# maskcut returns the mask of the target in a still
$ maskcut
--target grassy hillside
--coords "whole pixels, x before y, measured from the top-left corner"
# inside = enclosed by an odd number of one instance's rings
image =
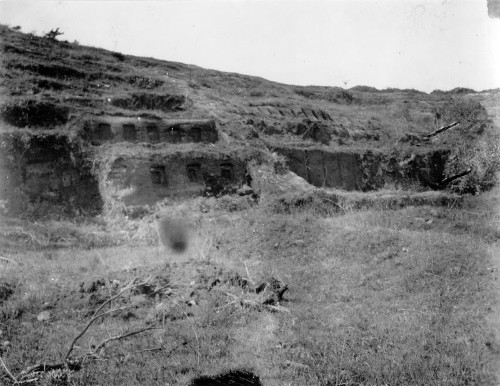
[[[337,87],[297,86],[281,84],[256,77],[205,69],[192,65],[131,56],[14,31],[4,26],[0,30],[2,59],[1,73],[4,116],[12,116],[8,125],[2,125],[2,131],[19,127],[43,127],[50,129],[61,126],[68,132],[77,130],[79,118],[87,114],[171,118],[215,118],[219,122],[221,130],[237,138],[247,138],[254,130],[264,138],[282,143],[303,141],[304,135],[295,135],[298,125],[304,122],[320,122],[333,137],[331,145],[380,147],[393,143],[405,133],[428,133],[440,126],[439,114],[440,108],[455,97],[472,94],[480,99],[493,100],[499,91],[477,94],[473,90],[463,89],[428,94],[414,90],[400,90],[396,89],[378,90],[370,87],[360,86],[345,90]],[[53,109],[54,120],[47,119],[49,109]]]

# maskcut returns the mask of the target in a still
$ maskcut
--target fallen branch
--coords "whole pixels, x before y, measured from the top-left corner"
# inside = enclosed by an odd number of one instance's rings
[[[460,173],[444,179],[440,182],[440,184],[443,188],[451,182],[468,174],[472,171],[472,168],[469,168],[469,169]]]
[[[105,306],[118,298],[125,292],[132,289],[142,285],[147,284],[148,279],[143,282],[137,284],[133,284],[137,278],[135,278],[116,295],[110,298],[100,305],[95,312],[90,320],[86,325],[82,331],[75,337],[71,343],[69,348],[64,358],[66,362],[73,350],[75,344],[85,333],[95,321],[101,317],[114,312],[124,310],[130,307],[123,307],[109,310],[105,312],[99,313],[102,309]]]
[[[13,375],[9,370],[6,365],[1,355],[0,358],[0,362],[5,370],[7,374],[11,379],[13,381],[16,383],[18,382],[17,378],[13,376]]]
[[[449,183],[470,173],[472,170],[470,167],[469,169],[458,174],[448,177],[437,183],[432,182],[425,177],[424,175],[420,174],[419,176],[423,181],[424,183],[430,187],[435,190],[441,190],[445,188]]]
[[[159,323],[156,323],[152,325],[142,329],[129,332],[130,333],[125,333],[121,335],[113,337],[111,337],[103,341],[95,348],[91,354],[92,355],[96,354],[94,355],[100,356],[99,352],[103,349],[104,349],[107,344],[113,341],[118,340],[124,339],[131,336],[136,335],[149,330],[156,329],[156,325]]]
[[[70,361],[66,361],[61,363],[52,363],[54,364],[41,363],[34,365],[28,367],[20,373],[25,376],[31,373],[36,372],[45,372],[67,368],[74,371],[77,371],[81,369],[81,364],[83,360],[79,358],[79,360]]]
[[[423,138],[427,140],[439,134],[456,126],[459,125],[459,122],[455,122],[451,124],[440,128],[437,130],[429,134],[423,136]]]
[[[30,366],[21,371],[20,378],[14,377],[8,370],[2,359],[1,363],[15,384],[22,384],[36,381],[39,378],[26,379],[30,374],[38,372],[44,372],[62,369],[68,369],[74,371],[80,370],[85,358],[92,357],[99,357],[98,352],[102,350],[107,344],[113,341],[120,340],[156,328],[156,324],[137,330],[122,334],[118,336],[110,336],[94,348],[88,353],[71,361],[69,358],[77,342],[88,330],[95,321],[109,314],[130,308],[132,306],[113,308],[106,311],[101,311],[104,307],[120,297],[126,292],[148,283],[149,278],[139,283],[134,284],[138,278],[135,278],[117,294],[112,296],[99,306],[85,326],[71,342],[67,351],[63,359],[60,363],[41,363]]]
[[[200,361],[200,345],[198,335],[196,331],[194,322],[193,321],[186,312],[180,305],[177,301],[167,294],[165,294],[174,304],[174,305],[178,307],[185,316],[191,323],[191,325],[197,344],[197,349],[195,350],[197,354],[197,362],[199,365]]]
[[[6,261],[10,263],[13,263],[19,266],[20,264],[17,262],[11,259],[0,256],[0,260],[2,260]]]

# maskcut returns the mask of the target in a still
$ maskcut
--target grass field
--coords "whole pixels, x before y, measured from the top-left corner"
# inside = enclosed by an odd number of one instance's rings
[[[30,224],[11,220],[2,222],[0,334],[3,359],[14,379],[37,379],[36,384],[100,385],[188,385],[195,376],[213,375],[236,368],[253,371],[265,385],[494,385],[493,361],[498,359],[498,347],[486,321],[495,301],[491,284],[496,273],[491,267],[488,253],[498,240],[497,219],[490,208],[489,196],[468,199],[461,208],[420,206],[391,210],[358,210],[327,217],[305,207],[289,214],[275,213],[266,205],[229,211],[216,206],[202,211],[196,210],[201,199],[174,212],[190,224],[189,248],[179,255],[158,246],[154,218],[108,223],[99,222]],[[80,371],[61,369],[23,378],[20,371],[37,363],[61,363],[74,339],[102,304],[102,311],[116,310],[97,319],[75,344],[69,358],[84,358]],[[267,306],[254,288],[272,276],[289,285],[282,301]],[[127,290],[113,302],[105,303],[135,279],[135,284],[143,281],[147,284]],[[2,382],[13,383],[2,366]]]

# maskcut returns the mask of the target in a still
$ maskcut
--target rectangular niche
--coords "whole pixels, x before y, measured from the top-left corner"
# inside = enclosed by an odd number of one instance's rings
[[[168,129],[170,138],[170,141],[173,143],[180,143],[182,142],[183,134],[181,127],[173,126]]]
[[[113,134],[111,129],[111,125],[107,123],[99,123],[95,132],[94,130],[94,139],[99,140],[109,140],[113,139]]]
[[[147,132],[148,140],[151,142],[159,142],[160,140],[159,131],[158,127],[154,124],[152,124],[147,126]]]
[[[233,165],[230,163],[223,163],[225,164],[221,164],[221,178],[229,181],[233,180]]]
[[[192,164],[187,166],[187,174],[189,181],[189,182],[196,183],[201,182],[201,166],[198,164]]]
[[[62,174],[62,185],[64,188],[68,188],[74,185],[75,176],[73,175],[76,173],[69,171],[63,171]]]
[[[137,131],[134,124],[124,124],[123,127],[123,139],[127,141],[136,141],[137,139]]]
[[[125,179],[126,176],[128,171],[128,167],[126,161],[122,158],[120,157],[115,160],[112,165],[108,177],[109,178],[113,180],[121,181]]]
[[[150,177],[153,185],[167,185],[167,183],[165,171],[165,166],[161,165],[152,165],[150,168]]]
[[[193,142],[201,142],[202,140],[202,136],[201,129],[202,128],[194,126],[196,127],[192,127],[191,131],[191,135]]]

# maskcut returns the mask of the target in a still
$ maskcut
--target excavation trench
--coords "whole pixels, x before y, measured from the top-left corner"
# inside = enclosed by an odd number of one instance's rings
[[[220,146],[197,148],[180,143],[165,146],[161,143],[155,146],[141,142],[135,143],[133,151],[128,143],[113,143],[102,130],[108,129],[110,137],[118,134],[125,137],[133,134],[127,119],[116,119],[110,124],[97,119],[93,124],[92,138],[78,138],[71,140],[65,135],[32,134],[28,140],[18,134],[4,134],[2,138],[3,150],[0,156],[0,172],[2,210],[11,214],[30,213],[41,217],[59,212],[72,215],[101,213],[105,208],[116,207],[117,203],[126,207],[151,206],[164,199],[183,200],[198,196],[217,196],[236,193],[243,187],[252,188],[254,177],[248,164],[255,159],[272,164],[268,151],[248,147],[224,148]],[[447,150],[436,150],[401,156],[374,152],[332,151],[319,148],[280,147],[275,150],[285,157],[289,169],[315,187],[338,188],[347,191],[373,191],[383,188],[432,187],[444,179],[444,167],[448,154]],[[198,135],[197,128],[201,129],[202,141],[205,133],[217,133],[213,121],[172,122],[161,124],[180,128],[180,139]],[[138,133],[129,141],[138,142]],[[147,123],[137,127],[141,129],[148,128]],[[139,135],[147,136],[147,131]]]
[[[370,151],[358,152],[346,150],[332,151],[319,148],[305,148],[282,147],[274,149],[286,157],[289,169],[316,187],[326,187],[337,188],[349,191],[369,191],[376,190],[386,187],[402,187],[419,185],[424,188],[433,188],[439,185],[445,178],[444,172],[449,150],[439,149],[406,154],[389,154],[381,152]]]

